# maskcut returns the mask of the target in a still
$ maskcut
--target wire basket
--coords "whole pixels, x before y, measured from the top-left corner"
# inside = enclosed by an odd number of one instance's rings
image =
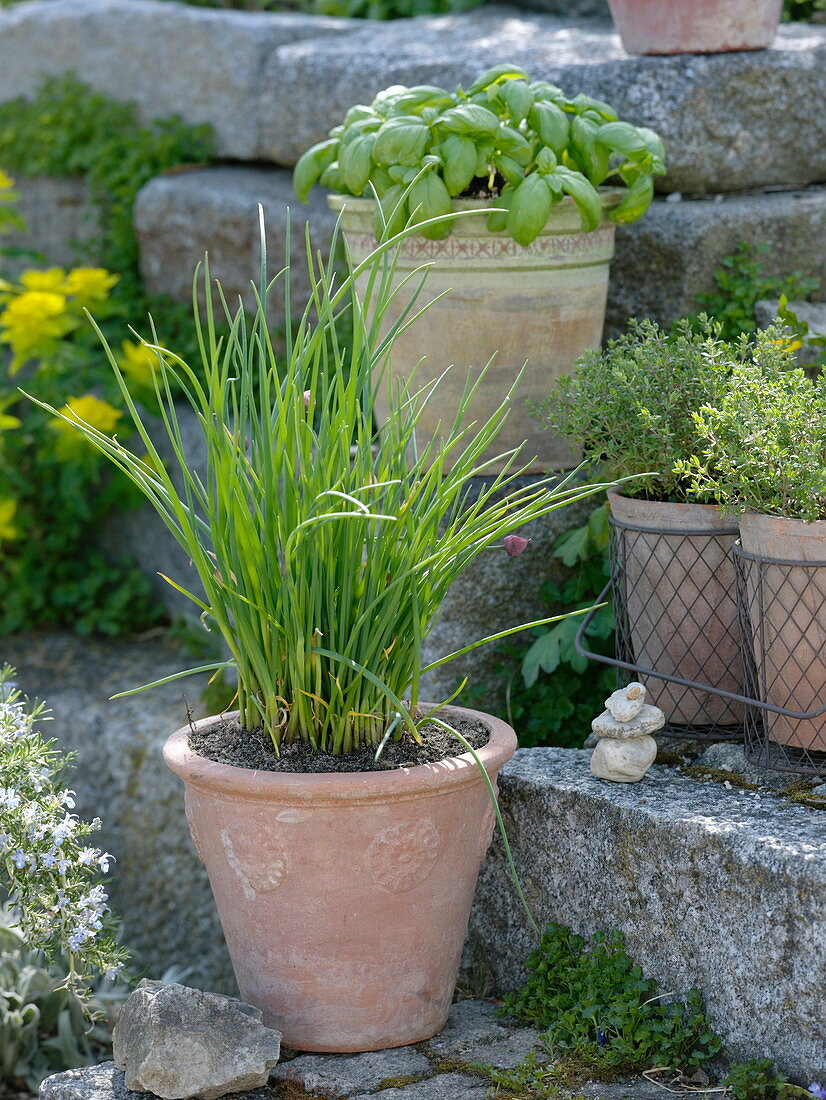
[[[744,657],[744,694],[751,698],[745,707],[745,749],[748,760],[775,770],[826,776],[826,590],[826,563],[772,558],[745,551],[738,542],[732,547],[736,573],[739,617]]]

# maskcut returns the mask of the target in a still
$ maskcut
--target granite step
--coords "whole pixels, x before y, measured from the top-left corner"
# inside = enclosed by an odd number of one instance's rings
[[[802,24],[782,26],[772,49],[729,54],[634,58],[626,55],[609,19],[557,15],[490,5],[465,13],[377,23],[301,15],[216,11],[149,0],[33,0],[0,12],[0,101],[33,93],[43,76],[75,71],[98,90],[136,102],[144,120],[177,113],[190,123],[212,123],[219,158],[293,165],[303,150],[326,135],[350,107],[394,83],[434,83],[453,88],[502,58],[525,67],[532,75],[610,101],[626,119],[661,132],[669,155],[669,175],[657,185],[667,191],[714,193],[772,185],[799,186],[826,180],[826,116],[822,109],[826,80],[826,27]]]

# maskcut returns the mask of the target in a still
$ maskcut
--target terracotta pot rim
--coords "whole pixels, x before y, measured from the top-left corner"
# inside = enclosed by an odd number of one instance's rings
[[[735,535],[739,529],[736,518],[723,512],[719,505],[699,502],[678,502],[649,500],[625,495],[615,489],[610,489],[606,492],[610,501],[620,502],[628,511],[652,509],[662,514],[665,526],[670,526],[669,519],[684,521],[695,517],[699,527],[713,529],[720,534],[730,533]],[[638,525],[645,529],[645,521]]]
[[[189,724],[173,733],[164,744],[163,755],[166,765],[188,784],[215,791],[230,791],[246,797],[305,803],[374,801],[383,799],[416,798],[421,792],[484,782],[477,763],[468,752],[437,762],[378,772],[302,773],[260,771],[216,762],[193,752],[188,744]],[[487,713],[459,707],[444,707],[444,715],[458,714],[485,724],[491,733],[488,743],[475,751],[488,773],[497,772],[511,756],[517,747],[516,734],[506,722]],[[234,714],[208,716],[193,724],[194,729],[204,728]]]
[[[810,532],[816,535],[826,535],[826,519],[822,520],[807,521],[796,517],[783,516],[747,510],[740,515],[740,525],[756,529],[767,529],[780,530],[787,528],[792,532],[802,534]]]

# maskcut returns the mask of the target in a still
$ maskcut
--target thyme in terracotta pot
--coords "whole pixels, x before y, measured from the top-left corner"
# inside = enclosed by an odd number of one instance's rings
[[[414,302],[388,327],[385,318],[393,296],[393,237],[341,280],[332,265],[312,270],[313,295],[298,323],[291,323],[287,293],[287,356],[277,357],[266,322],[267,277],[262,263],[258,310],[250,321],[241,310],[231,316],[228,340],[217,340],[211,308],[199,328],[202,363],[196,368],[156,344],[155,391],[175,457],[175,477],[167,470],[108,347],[107,352],[141,442],[136,449],[52,408],[125,472],[151,503],[193,562],[203,593],[182,578],[170,578],[225,640],[237,674],[240,739],[269,742],[275,755],[301,743],[317,757],[319,774],[245,768],[208,758],[190,745],[190,734],[221,724],[218,717],[172,735],[165,749],[166,762],[185,780],[187,811],[196,845],[207,866],[242,995],[262,1008],[290,1046],[315,1050],[368,1050],[414,1042],[434,1034],[447,1018],[478,869],[498,813],[493,792],[497,773],[517,746],[512,729],[493,717],[421,701],[422,645],[451,583],[479,553],[513,554],[526,548],[520,532],[532,519],[599,489],[550,478],[525,484],[519,451],[499,455],[504,468],[471,497],[470,483],[491,468],[482,457],[508,417],[509,392],[485,424],[462,420],[475,384],[468,383],[459,413],[438,439],[419,445],[416,428],[427,404],[440,401],[438,383],[398,385],[388,416],[373,427],[373,397],[394,339],[416,317]],[[389,743],[409,746],[396,770],[328,774],[330,761],[366,750],[374,760]],[[195,471],[184,447],[171,381],[189,401],[203,433],[207,469]],[[414,766],[416,746],[433,726],[455,737],[448,759]],[[482,727],[484,744],[474,749],[460,731],[469,723]]]
[[[640,667],[637,676],[662,673],[740,694],[742,687],[734,573],[728,550],[737,536],[736,525],[716,507],[718,495],[713,486],[697,492],[679,466],[697,453],[702,437],[694,414],[702,407],[718,405],[726,392],[733,364],[747,353],[746,345],[731,345],[720,339],[718,327],[705,321],[696,331],[686,319],[670,335],[650,321],[630,322],[628,331],[601,350],[586,352],[578,361],[570,377],[560,379],[541,409],[549,425],[583,448],[586,460],[598,467],[607,481],[626,478],[621,492],[609,491],[612,521],[617,535],[615,613],[629,651],[618,656]],[[702,728],[737,725],[743,717],[739,704],[677,684],[651,680],[649,687],[672,726]]]
[[[716,403],[703,405],[694,416],[699,438],[696,455],[679,463],[679,473],[689,486],[689,492],[717,498],[725,510],[739,517],[741,556],[755,658],[753,688],[765,702],[800,713],[816,712],[822,707],[826,682],[824,596],[826,589],[826,386],[823,375],[813,378],[794,366],[794,345],[787,330],[778,325],[758,334],[754,347],[733,369],[728,385]],[[770,766],[776,764],[817,772],[823,767],[809,754],[826,751],[826,715],[803,720],[766,711],[747,747],[752,757]],[[803,756],[778,758],[772,743],[803,751]]]
[[[581,351],[600,345],[615,227],[642,216],[653,196],[653,177],[665,171],[663,146],[656,133],[619,120],[612,106],[581,94],[571,98],[547,81],[533,81],[522,69],[505,63],[484,73],[467,88],[450,92],[434,86],[388,87],[369,105],[355,105],[327,139],[306,152],[295,169],[295,190],[303,200],[316,182],[333,190],[328,203],[341,214],[344,237],[353,259],[359,263],[385,234],[418,222],[418,232],[406,239],[397,258],[397,281],[410,277],[424,260],[429,264],[428,293],[438,298],[424,322],[401,334],[394,344],[388,381],[416,373],[420,381],[436,380],[446,362],[481,370],[493,359],[468,411],[471,418],[486,421],[517,373],[522,373],[511,414],[497,443],[505,451],[526,439],[537,460],[531,473],[575,465],[566,442],[542,430],[527,409],[546,395],[549,380],[567,372]],[[420,436],[435,435],[440,417],[453,417],[462,398],[463,370],[441,384],[441,400],[423,411]],[[420,224],[451,211],[475,211],[475,215]],[[390,395],[379,389],[376,409],[385,417]]]

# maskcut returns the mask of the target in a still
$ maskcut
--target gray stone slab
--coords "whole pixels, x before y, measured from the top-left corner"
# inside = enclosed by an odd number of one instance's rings
[[[586,934],[605,927],[623,931],[630,955],[667,990],[683,996],[693,985],[702,991],[711,1019],[735,1061],[770,1056],[782,1070],[798,1079],[821,1080],[826,1072],[822,1006],[826,968],[826,833],[821,812],[770,796],[698,781],[656,766],[640,784],[630,787],[602,782],[588,773],[589,753],[582,750],[528,749],[519,751],[500,777],[501,801],[512,847],[528,901],[540,926],[553,919]],[[512,886],[500,843],[495,840],[481,874],[471,919],[467,957],[487,960],[497,992],[517,988],[525,976],[523,960],[536,943]]]
[[[26,231],[17,230],[3,237],[2,244],[5,248],[25,250],[40,256],[4,256],[2,262],[5,277],[14,277],[27,268],[33,266],[54,265],[66,267],[89,262],[84,249],[97,234],[96,212],[88,197],[87,187],[82,180],[71,178],[33,177],[15,179],[15,188],[19,194],[17,210],[26,222]]]
[[[104,825],[95,843],[117,857],[108,880],[111,905],[123,921],[124,941],[132,950],[135,970],[145,969],[147,978],[160,978],[168,967],[185,967],[189,973],[176,979],[208,990],[238,994],[205,871],[191,842],[185,818],[182,786],[161,761],[161,748],[166,736],[187,722],[187,703],[192,705],[194,719],[203,715],[198,702],[207,677],[194,677],[114,701],[111,695],[205,662],[188,655],[158,634],[140,639],[91,639],[62,634],[17,635],[0,639],[0,660],[15,666],[21,691],[46,701],[54,715],[45,730],[65,748],[76,750],[77,762],[68,784],[77,791],[77,812],[87,818],[100,816]]]
[[[456,1073],[445,1073],[421,1082],[409,1084],[403,1087],[383,1089],[378,1095],[384,1100],[481,1100],[488,1095],[490,1083],[483,1080]],[[352,1100],[375,1100],[376,1092],[356,1094]]]
[[[775,191],[683,201],[655,200],[641,221],[617,229],[615,254],[611,267],[605,329],[606,338],[622,332],[630,316],[650,317],[667,326],[682,315],[699,311],[698,294],[715,291],[713,274],[723,257],[734,252],[739,242],[769,245],[768,251],[758,257],[767,275],[784,276],[794,272],[819,279],[826,287],[826,188],[814,187],[803,190]]]
[[[477,1000],[462,1000],[454,1004],[446,1027],[427,1043],[429,1052],[438,1061],[457,1059],[466,1063],[480,1063],[506,1069],[512,1068],[522,1063],[531,1052],[541,1048],[540,1032],[534,1028],[515,1026],[515,1022],[498,1016],[496,1003]]]
[[[279,163],[291,164],[311,142],[322,139],[354,102],[367,102],[386,85],[428,83],[450,87],[473,78],[499,57],[524,66],[534,77],[552,80],[572,94],[583,91],[611,102],[624,119],[653,127],[662,135],[668,155],[669,175],[657,185],[664,190],[707,193],[779,184],[799,185],[826,179],[826,118],[820,108],[826,91],[826,28],[796,24],[782,28],[772,49],[731,54],[628,58],[609,22],[521,12],[489,6],[467,13],[386,23],[320,42],[305,41],[281,48],[266,63],[262,97],[263,155]]]
[[[105,1062],[98,1065],[73,1069],[52,1075],[44,1080],[40,1089],[40,1100],[155,1100],[153,1094],[131,1090],[125,1087],[123,1071],[117,1070],[112,1062]],[[242,1097],[246,1100],[271,1100],[271,1090],[267,1087],[232,1094],[227,1100]]]
[[[347,34],[351,21],[297,14],[222,11],[154,0],[32,0],[0,11],[0,101],[33,94],[44,76],[73,72],[96,89],[115,98],[135,102],[144,121],[179,113],[188,123],[212,123],[219,157],[254,160],[259,154],[262,139],[258,106],[263,65],[281,46],[308,38]]]
[[[208,252],[211,277],[221,282],[228,303],[234,309],[240,296],[249,310],[256,308],[251,283],[258,285],[260,265],[258,204],[263,205],[271,279],[284,266],[287,223],[291,226],[292,299],[299,316],[310,295],[305,242],[305,225],[312,222],[312,247],[327,256],[336,219],[321,192],[314,195],[306,206],[299,203],[292,189],[291,173],[276,168],[217,167],[156,177],[143,188],[136,199],[134,220],[139,242],[141,274],[150,293],[162,293],[180,301],[191,301],[193,273]],[[274,324],[283,324],[283,281],[278,282],[270,295],[270,314]],[[216,308],[220,309],[220,298],[214,294]]]
[[[387,1082],[403,1078],[424,1078],[434,1073],[430,1060],[416,1049],[408,1046],[349,1056],[305,1054],[278,1066],[273,1073],[274,1080],[294,1083],[307,1092],[332,1097],[343,1098],[385,1089]]]

